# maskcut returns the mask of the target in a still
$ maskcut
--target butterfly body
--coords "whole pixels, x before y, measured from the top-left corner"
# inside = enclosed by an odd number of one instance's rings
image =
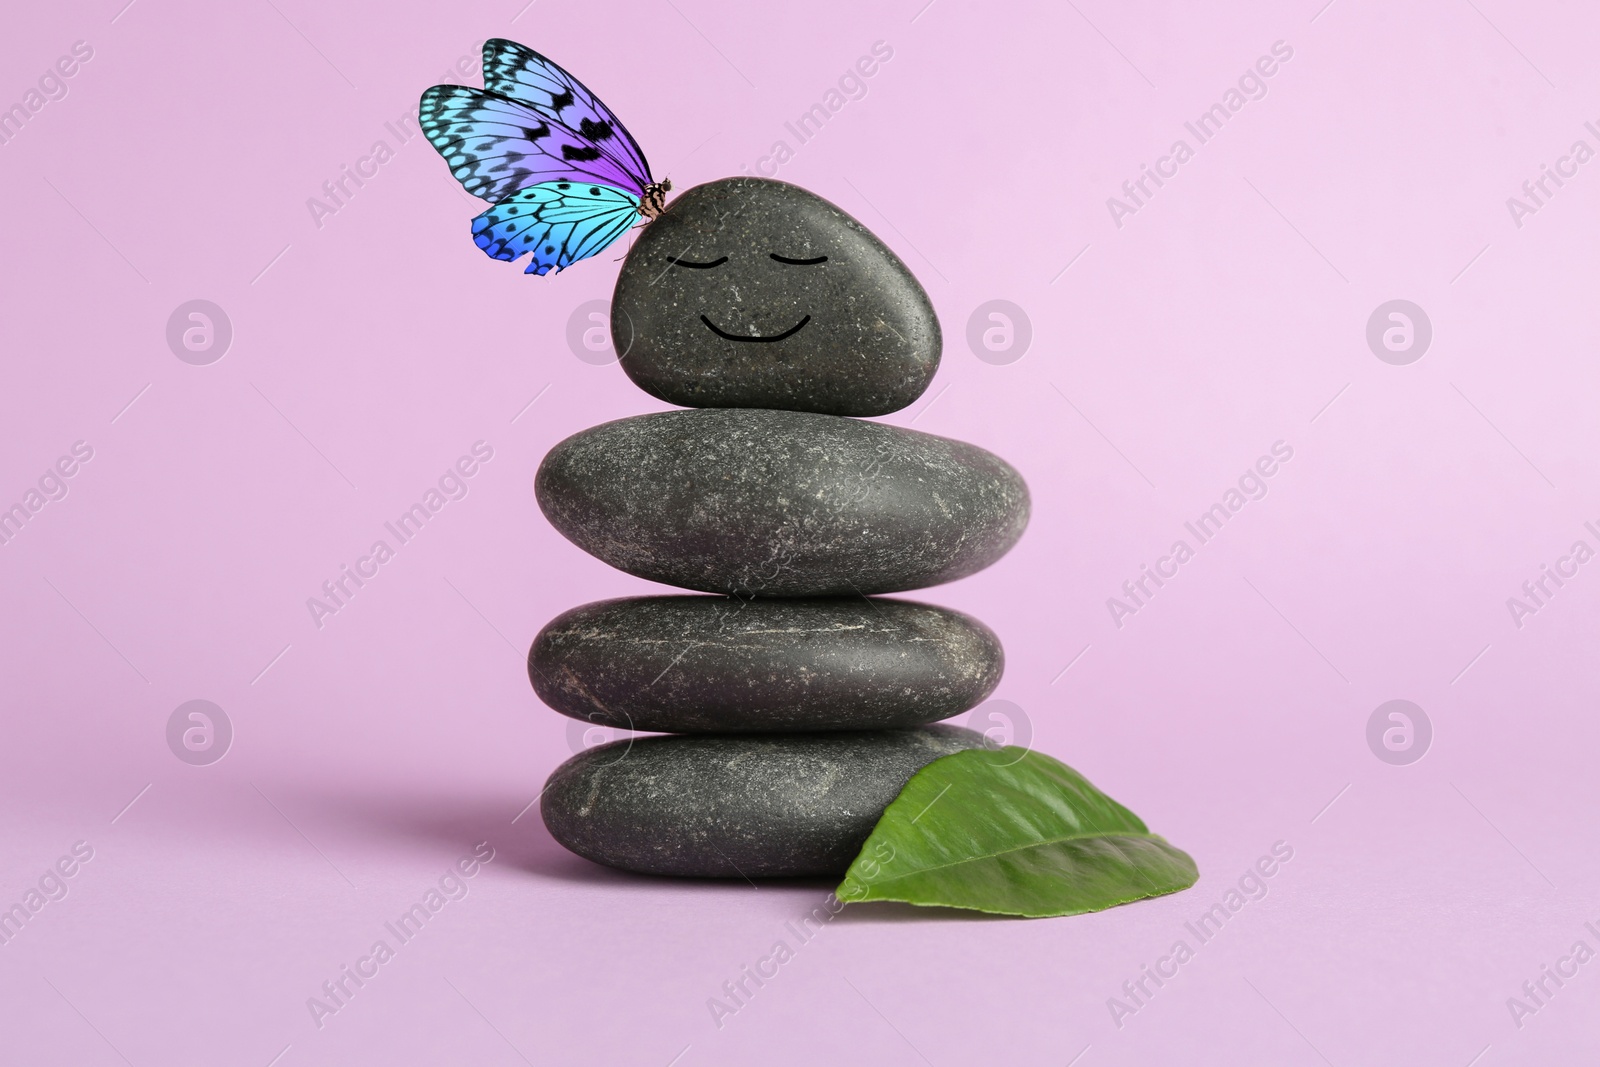
[[[672,185],[670,179],[657,183],[651,183],[647,185],[638,211],[649,220],[658,217],[665,208],[666,194],[671,191]]]
[[[670,181],[655,182],[642,151],[622,123],[581,82],[553,62],[514,41],[493,38],[484,45],[485,89],[439,84],[422,94],[420,127],[468,192],[495,204],[471,221],[472,240],[490,257],[508,262],[530,255],[525,272],[540,275],[563,269],[608,247],[642,217],[646,222],[662,213]]]

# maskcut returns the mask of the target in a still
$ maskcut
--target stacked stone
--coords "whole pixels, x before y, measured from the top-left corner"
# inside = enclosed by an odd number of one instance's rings
[[[969,444],[860,419],[903,409],[924,392],[940,361],[940,331],[930,301],[908,269],[864,227],[824,200],[786,183],[739,177],[692,188],[642,231],[622,268],[612,304],[612,336],[627,375],[653,397],[692,408],[621,419],[580,432],[552,448],[537,473],[536,494],[547,519],[578,547],[632,575],[712,595],[650,596],[597,602],[567,611],[541,630],[529,654],[530,677],[541,700],[563,714],[604,726],[671,735],[615,741],[580,753],[554,771],[542,796],[542,817],[557,842],[590,860],[631,871],[688,876],[763,877],[842,874],[903,784],[928,761],[984,742],[975,731],[935,723],[973,708],[994,690],[1003,669],[1002,645],[984,624],[953,610],[876,596],[949,582],[989,566],[1013,546],[1026,525],[1030,500],[1020,475],[998,457]]]

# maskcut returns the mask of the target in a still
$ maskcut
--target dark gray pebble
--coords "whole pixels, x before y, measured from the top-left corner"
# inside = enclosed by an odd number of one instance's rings
[[[864,226],[824,199],[788,183],[742,176],[696,186],[670,202],[666,212],[645,227],[625,259],[612,300],[613,342],[624,370],[645,392],[683,406],[773,408],[856,416],[882,415],[905,407],[923,393],[937,369],[941,352],[940,328],[927,294],[903,263]]]
[[[992,692],[1001,677],[1004,656],[998,638],[980,622],[956,611],[912,602],[864,597],[744,600],[706,596],[662,596],[608,600],[571,609],[544,627],[529,650],[529,672],[536,692],[548,706],[571,717],[623,729],[692,733],[821,731],[902,728],[943,720],[976,706]]]
[[[783,736],[684,736],[625,739],[590,749],[566,761],[550,776],[541,799],[542,818],[556,840],[568,849],[598,863],[640,873],[739,878],[843,875],[885,809],[916,770],[944,755],[985,745],[981,734],[954,726],[924,726],[913,730]]]
[[[552,448],[535,478],[537,499],[547,518],[562,534],[589,553],[629,574],[690,589],[744,596],[838,596],[901,591],[935,585],[972,574],[999,559],[1020,537],[1029,515],[1029,495],[1020,475],[1000,458],[973,445],[888,425],[814,413],[736,409],[662,412],[618,420],[580,431]]]

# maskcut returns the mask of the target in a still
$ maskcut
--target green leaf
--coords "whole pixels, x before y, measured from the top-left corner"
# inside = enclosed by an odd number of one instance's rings
[[[1030,917],[1062,916],[1089,912],[1189,888],[1198,878],[1193,858],[1152,833],[1136,815],[1100,791],[1075,770],[1049,756],[1016,747],[967,750],[933,761],[914,775],[884,813],[835,893],[842,902],[883,900]]]

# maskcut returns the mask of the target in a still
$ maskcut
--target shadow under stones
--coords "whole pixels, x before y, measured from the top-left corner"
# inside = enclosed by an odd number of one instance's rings
[[[627,887],[698,887],[707,891],[804,893],[820,906],[837,885],[840,878],[692,878],[641,874],[605,867],[570,852],[553,839],[544,825],[537,804],[528,807],[530,797],[505,794],[497,797],[456,793],[389,790],[331,792],[306,788],[273,793],[308,829],[332,830],[358,837],[452,850],[466,855],[477,842],[488,840],[496,850],[495,867],[511,867],[540,879],[573,885]],[[873,901],[846,905],[832,920],[849,924],[979,921],[1017,918],[944,907],[922,907],[894,902]]]

